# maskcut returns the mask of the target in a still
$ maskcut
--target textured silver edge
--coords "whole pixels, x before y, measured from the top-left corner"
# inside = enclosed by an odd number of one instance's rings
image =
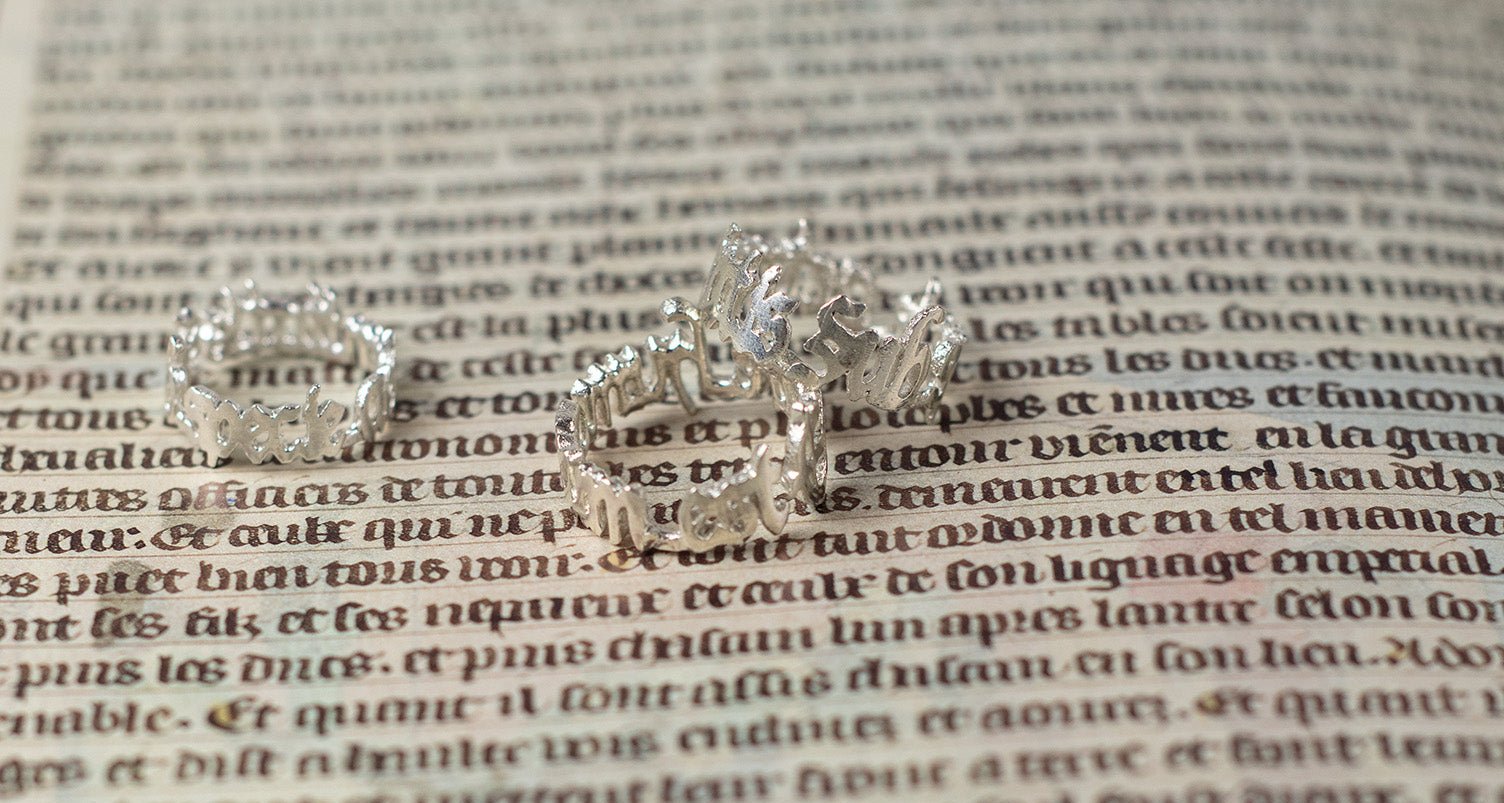
[[[348,446],[377,440],[386,433],[394,406],[395,341],[391,329],[342,312],[332,290],[310,283],[303,294],[285,298],[267,298],[248,280],[239,286],[223,288],[204,311],[184,308],[177,317],[177,331],[170,337],[164,407],[167,423],[180,429],[213,461],[240,455],[255,463],[323,460],[340,456]],[[320,385],[311,385],[301,403],[272,406],[239,403],[194,380],[205,364],[238,359],[288,355],[320,357],[355,366],[367,374],[356,389],[353,407],[320,397]]]
[[[667,337],[649,337],[641,350],[629,346],[590,366],[557,409],[555,427],[566,499],[587,527],[616,546],[648,550],[703,552],[717,547],[744,543],[761,525],[773,534],[782,532],[794,500],[823,505],[828,468],[823,426],[823,395],[817,386],[806,385],[744,359],[733,366],[730,376],[717,376],[710,365],[701,312],[683,298],[664,301],[663,315],[677,326]],[[655,402],[677,401],[689,414],[696,411],[696,401],[755,398],[769,394],[789,421],[782,457],[775,457],[767,444],[757,444],[745,466],[719,481],[696,487],[680,498],[675,524],[668,526],[649,520],[642,490],[590,461],[591,445],[598,431],[611,425],[614,416],[626,415]],[[685,380],[683,364],[692,365],[694,392]]]

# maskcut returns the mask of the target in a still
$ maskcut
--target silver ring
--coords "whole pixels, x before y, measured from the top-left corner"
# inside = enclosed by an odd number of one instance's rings
[[[165,406],[167,424],[181,428],[212,461],[241,454],[254,463],[322,460],[339,456],[347,446],[379,439],[387,430],[395,401],[392,380],[395,363],[394,335],[390,329],[341,312],[331,289],[310,284],[304,294],[282,298],[265,298],[249,280],[238,288],[225,287],[207,309],[201,312],[184,307],[177,319],[178,330],[170,339]],[[246,405],[227,398],[198,381],[207,364],[224,364],[246,359],[289,356],[322,358],[367,372],[356,392],[353,407],[320,398],[320,385],[311,385],[301,403],[269,407],[258,403]]]
[[[566,499],[585,525],[617,546],[694,552],[743,543],[762,524],[771,534],[781,533],[794,499],[815,505],[823,504],[828,467],[823,430],[823,398],[820,390],[748,360],[737,363],[728,377],[717,377],[710,366],[701,311],[677,298],[663,302],[664,317],[678,326],[667,338],[649,337],[641,351],[629,346],[590,367],[559,406],[556,418],[556,435]],[[654,402],[677,400],[690,415],[696,411],[696,401],[755,398],[769,394],[788,419],[782,458],[772,456],[767,444],[757,444],[745,466],[721,480],[689,490],[680,500],[674,527],[650,520],[641,489],[588,459],[597,432],[611,424],[614,415],[626,415]],[[686,383],[682,366],[691,364],[694,394]]]
[[[941,305],[940,281],[931,278],[921,295],[898,297],[898,332],[867,323],[865,302],[879,297],[875,282],[864,265],[809,249],[809,224],[801,219],[793,237],[775,242],[730,225],[711,268],[699,305],[708,321],[734,349],[760,362],[768,362],[796,380],[825,386],[845,377],[848,397],[885,410],[919,409],[928,421],[934,420],[966,339],[955,319]],[[789,318],[801,304],[822,303],[816,315],[817,331],[802,342],[802,351],[794,349]]]

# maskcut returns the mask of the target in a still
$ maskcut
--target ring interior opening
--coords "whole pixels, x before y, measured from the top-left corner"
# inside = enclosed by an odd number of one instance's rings
[[[690,489],[728,477],[749,464],[749,448],[762,441],[780,451],[779,439],[772,426],[758,439],[747,443],[742,440],[758,428],[747,420],[767,411],[767,391],[735,399],[717,398],[691,364],[678,365],[679,380],[697,409],[690,414],[675,397],[623,415],[613,415],[612,425],[598,428],[590,445],[592,462],[612,466],[612,473],[638,486],[648,507],[649,521],[661,525],[672,525],[678,500]],[[746,375],[733,364],[729,347],[721,343],[707,343],[707,361],[713,380],[725,387],[740,385]],[[666,440],[681,447],[656,453],[655,446]],[[691,431],[704,431],[692,447],[688,436]]]
[[[246,403],[280,404],[300,402],[310,385],[317,384],[326,390],[326,397],[342,398],[352,395],[368,373],[377,367],[377,346],[337,312],[322,311],[294,302],[271,301],[250,310],[240,309],[222,326],[200,322],[204,329],[189,350],[189,384],[200,384]]]

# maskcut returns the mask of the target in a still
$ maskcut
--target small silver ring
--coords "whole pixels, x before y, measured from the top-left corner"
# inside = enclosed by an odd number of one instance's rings
[[[667,338],[649,337],[641,351],[629,346],[591,366],[559,405],[556,417],[556,435],[566,499],[585,525],[615,545],[645,550],[704,552],[719,546],[742,544],[755,532],[759,523],[775,535],[783,530],[794,499],[818,506],[824,502],[828,465],[823,430],[823,397],[818,387],[806,385],[748,361],[735,365],[730,376],[717,376],[710,365],[701,311],[677,298],[663,302],[664,317],[678,326]],[[757,444],[745,466],[720,480],[692,489],[680,499],[674,527],[650,520],[642,490],[589,459],[596,433],[611,425],[614,415],[627,415],[654,402],[677,401],[692,415],[699,401],[757,398],[769,394],[788,420],[782,457],[774,457],[766,444]],[[686,382],[683,367],[687,362],[692,368],[690,382]]]
[[[898,297],[898,331],[866,322],[867,301],[880,295],[870,272],[857,262],[810,249],[808,223],[801,219],[792,238],[774,241],[730,225],[712,266],[699,304],[708,322],[734,350],[762,363],[768,363],[798,381],[827,386],[845,377],[848,397],[885,410],[920,409],[928,422],[934,420],[966,339],[955,319],[941,306],[941,282],[932,278],[920,295]],[[818,330],[795,348],[789,318],[802,304],[821,303],[816,318]]]
[[[240,455],[257,464],[265,462],[316,461],[337,457],[350,445],[376,441],[386,433],[395,403],[392,378],[396,362],[393,330],[367,321],[363,316],[343,314],[331,289],[311,284],[302,295],[266,298],[249,279],[237,288],[225,287],[205,311],[184,308],[178,315],[176,332],[170,339],[165,401],[166,422],[181,429],[213,461]],[[319,357],[366,372],[356,391],[353,407],[320,398],[320,385],[310,385],[301,403],[272,406],[237,403],[198,381],[206,366],[267,357]]]

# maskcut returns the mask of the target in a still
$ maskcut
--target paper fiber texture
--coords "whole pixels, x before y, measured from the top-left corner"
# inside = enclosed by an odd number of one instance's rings
[[[483,0],[216,0],[212,3],[9,0],[0,7],[0,262],[4,272],[0,356],[0,796],[18,800],[601,801],[818,800],[1051,801],[1498,801],[1504,793],[1504,550],[1504,357],[1504,8],[1485,2],[495,2]],[[938,425],[871,411],[831,391],[831,511],[795,514],[785,535],[694,558],[611,550],[563,509],[550,433],[554,405],[595,357],[667,329],[656,313],[665,296],[694,297],[728,223],[779,234],[805,215],[820,246],[867,260],[893,295],[939,276],[970,340]],[[399,402],[390,438],[328,464],[206,466],[161,419],[164,351],[174,312],[248,276],[273,291],[326,281],[354,309],[397,329]],[[666,504],[780,434],[770,403],[710,405],[693,419],[665,406],[618,421],[608,455]],[[333,399],[360,379],[319,365],[274,363],[233,373],[224,386],[248,398],[296,402],[313,380]]]

